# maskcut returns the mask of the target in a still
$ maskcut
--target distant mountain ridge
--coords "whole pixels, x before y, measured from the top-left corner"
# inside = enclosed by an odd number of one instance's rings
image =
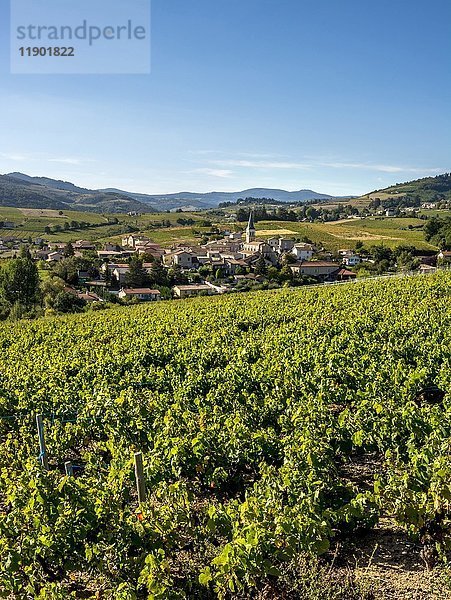
[[[160,209],[171,210],[178,208],[211,208],[216,207],[223,202],[235,202],[239,199],[248,197],[259,198],[269,198],[277,201],[289,203],[300,202],[307,202],[311,200],[330,200],[335,197],[329,195],[320,193],[307,189],[292,192],[280,189],[262,188],[253,188],[235,192],[213,192],[203,193],[183,192],[168,194],[146,195],[148,194],[133,193],[111,188],[100,191],[118,193],[126,195],[141,202],[149,204],[155,208],[160,207]]]
[[[151,212],[181,209],[186,210],[199,210],[217,207],[222,202],[235,202],[239,199],[248,197],[272,199],[281,202],[294,203],[315,200],[330,200],[335,197],[306,189],[292,192],[280,189],[262,188],[253,188],[236,192],[214,192],[204,193],[184,192],[154,195],[130,192],[113,188],[94,190],[77,186],[70,182],[44,177],[34,177],[17,171],[6,175],[0,175],[0,206],[65,210],[76,210],[109,213],[138,212]]]

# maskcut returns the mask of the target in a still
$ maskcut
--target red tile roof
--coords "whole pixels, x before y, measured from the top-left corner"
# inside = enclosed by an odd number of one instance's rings
[[[91,301],[101,301],[101,298],[95,294],[89,293],[79,293],[77,294],[78,298],[79,298],[88,302]]]
[[[338,269],[339,265],[337,263],[324,261],[304,261],[299,264],[304,268],[309,267],[313,268],[318,267],[335,267]]]
[[[126,293],[128,295],[160,295],[160,291],[159,290],[155,290],[148,288],[138,288],[134,289],[128,288],[130,289],[123,289],[122,291]]]
[[[177,289],[185,291],[196,290],[207,290],[214,289],[209,286],[205,284],[193,284],[189,285],[181,285],[175,286]]]

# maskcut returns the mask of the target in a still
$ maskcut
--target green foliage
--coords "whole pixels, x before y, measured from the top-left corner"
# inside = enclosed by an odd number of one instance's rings
[[[28,256],[9,260],[3,267],[0,274],[0,294],[3,301],[10,305],[13,305],[18,302],[29,308],[36,301],[39,285],[39,277],[36,265]]]
[[[143,262],[141,258],[137,255],[133,255],[130,261],[129,266],[129,270],[126,274],[125,278],[127,287],[136,288],[140,288],[146,286],[149,282],[149,276],[147,272],[143,267]]]
[[[70,292],[62,291],[55,296],[52,303],[50,307],[58,312],[63,313],[78,312],[84,307],[85,303],[82,299],[78,298],[76,294]]]
[[[424,228],[425,236],[426,240],[431,242],[443,249],[451,249],[451,218],[444,219],[435,217],[433,217],[425,223]]]
[[[160,261],[154,261],[151,268],[149,272],[149,279],[152,285],[157,286],[164,286],[169,287],[170,283],[167,272]],[[183,279],[182,275],[179,268],[175,268],[173,273],[176,279],[180,278]]]
[[[448,206],[451,199],[451,173],[446,173],[433,177],[429,177],[398,184],[379,191],[381,198],[374,195],[378,192],[374,192],[369,207],[373,209],[381,208],[385,209],[392,208],[396,210],[408,207],[420,207],[422,203],[428,202],[432,202],[444,207]]]
[[[419,265],[419,260],[416,256],[417,252],[414,246],[400,245],[393,250],[382,244],[371,247],[365,254],[372,258],[372,262],[361,263],[357,268],[360,277],[364,277],[368,275],[381,275],[387,272],[404,271],[414,271]]]
[[[442,272],[432,277],[413,277],[310,290],[282,290],[193,300],[183,303],[162,303],[18,323],[4,322],[0,333],[0,591],[4,596],[48,598],[101,595],[119,599],[252,597],[269,588],[274,597],[364,598],[351,581],[341,596],[321,586],[326,574],[316,567],[315,557],[328,553],[338,540],[374,526],[382,511],[394,514],[399,524],[439,555],[451,543],[450,470],[451,408],[449,359],[451,348],[451,275]],[[138,513],[132,459],[135,451],[143,451],[148,497]],[[44,413],[50,472],[39,467],[35,413]],[[348,474],[354,465],[369,455],[378,457],[379,468],[368,475],[364,485]],[[78,467],[74,478],[64,476],[64,462],[69,459]],[[443,392],[433,404],[425,391],[435,387]]]
[[[70,285],[76,285],[78,282],[78,271],[85,270],[94,278],[98,273],[96,265],[99,260],[87,257],[81,258],[75,257],[69,254],[67,257],[52,266],[52,274],[63,280]]]
[[[65,247],[63,251],[63,253],[65,257],[70,257],[74,256],[74,249],[71,243],[69,242]]]
[[[255,273],[258,275],[264,275],[266,274],[268,269],[267,268],[266,262],[263,256],[260,256],[256,262],[255,265]]]

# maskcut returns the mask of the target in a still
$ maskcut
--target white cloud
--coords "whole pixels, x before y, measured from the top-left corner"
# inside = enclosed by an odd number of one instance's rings
[[[268,159],[287,158],[287,155],[271,153],[262,153],[242,152],[238,152],[237,154],[238,156],[242,156],[247,158],[262,159]]]
[[[270,159],[285,158],[288,156],[284,154],[272,153],[262,153],[252,152],[234,151],[232,154],[236,156],[244,157],[250,159]],[[228,154],[230,156],[231,152],[226,153],[226,152],[219,150],[190,150],[189,154],[205,156],[210,155],[222,155],[224,156]]]
[[[280,161],[261,161],[239,160],[226,160],[222,161],[211,161],[211,164],[215,164],[219,166],[241,167],[246,168],[269,169],[300,169],[307,170],[311,168],[311,165],[303,163]]]
[[[26,156],[18,154],[8,153],[1,153],[0,155],[2,159],[8,160],[11,161],[24,161],[29,159]]]
[[[339,169],[342,168],[358,169],[369,170],[378,172],[393,173],[404,173],[427,174],[441,173],[444,170],[440,168],[418,168],[393,165],[375,164],[347,162],[332,162],[328,163],[320,163],[320,166]]]
[[[48,162],[65,164],[72,165],[79,165],[83,162],[81,159],[73,158],[50,158],[49,157]]]
[[[78,166],[87,161],[81,158],[71,157],[46,157],[38,153],[34,154],[4,153],[0,153],[0,158],[10,161],[21,162],[44,162]]]
[[[325,162],[313,160],[309,162],[279,161],[261,161],[230,159],[224,160],[210,160],[210,164],[220,167],[232,167],[260,169],[311,170],[317,168],[348,169],[352,169],[365,170],[386,173],[407,173],[424,175],[441,173],[445,170],[441,168],[426,168],[405,166],[381,164],[377,164],[354,162],[341,162],[337,161]]]
[[[228,178],[232,176],[233,175],[233,171],[226,169],[219,169],[203,168],[199,168],[189,172],[190,173],[195,173],[221,178]]]

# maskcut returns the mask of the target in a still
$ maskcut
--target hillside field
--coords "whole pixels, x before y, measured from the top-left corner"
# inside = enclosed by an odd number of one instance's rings
[[[99,214],[90,212],[62,211],[43,209],[0,208],[0,221],[6,221],[14,223],[14,229],[0,229],[0,237],[9,237],[34,238],[41,235],[52,242],[73,242],[80,239],[103,242],[108,241],[115,241],[120,243],[122,236],[127,230],[128,225],[154,237],[155,241],[170,245],[174,240],[178,242],[188,238],[192,243],[196,239],[192,229],[209,230],[200,226],[182,227],[175,222],[180,218],[191,219],[200,223],[207,217],[201,213],[149,213],[137,216],[130,216],[122,214]],[[69,230],[45,233],[45,228],[58,225],[63,228],[65,222],[70,223],[71,221],[84,222],[98,227]],[[171,222],[172,227],[161,229],[152,229],[153,224],[166,220]],[[118,219],[118,224],[107,223],[113,218]]]
[[[202,226],[202,221],[212,219],[208,213],[153,213],[136,216],[109,214],[102,215],[90,212],[56,211],[33,209],[0,208],[0,220],[15,222],[15,229],[0,229],[0,237],[34,237],[41,235],[52,242],[73,242],[80,239],[102,243],[112,241],[120,244],[122,237],[128,226],[132,226],[163,247],[170,247],[179,243],[198,244],[202,235],[212,228]],[[392,248],[401,245],[411,245],[423,250],[432,250],[436,248],[425,241],[421,227],[424,222],[417,219],[372,217],[364,219],[355,219],[326,223],[309,223],[270,221],[257,222],[257,234],[261,237],[280,235],[293,238],[305,236],[330,251],[336,251],[342,248],[353,248],[357,240],[361,241],[367,246],[383,244]],[[82,221],[96,226],[92,228],[53,232],[45,235],[45,227],[59,225],[63,227],[65,221]],[[191,226],[183,226],[177,223],[179,218],[195,220],[195,224]],[[164,221],[170,221],[171,227],[155,227],[155,223]],[[118,218],[118,224],[108,223],[108,218]],[[215,223],[219,228],[230,227],[230,224]],[[237,223],[234,227],[245,229],[246,223]]]
[[[264,221],[256,224],[257,236],[263,230],[263,236],[269,237],[275,235],[278,230],[283,230],[283,235],[301,237],[307,237],[317,244],[323,245],[327,250],[336,251],[343,248],[353,248],[358,240],[368,246],[384,244],[386,246],[393,248],[400,245],[411,245],[423,250],[431,250],[436,247],[426,242],[421,228],[424,222],[414,218],[385,218],[369,217],[364,219],[354,219],[325,223],[304,223],[272,221]]]
[[[368,206],[372,200],[376,199],[385,200],[401,200],[406,197],[415,198],[419,199],[420,203],[428,202],[447,201],[451,201],[451,174],[446,173],[432,177],[428,177],[403,183],[399,183],[384,189],[371,192],[360,197],[350,200],[349,204],[360,207]]]
[[[442,273],[308,290],[280,290],[149,305],[25,322],[1,323],[0,337],[0,596],[19,598],[204,599],[225,598],[358,600],[451,598],[451,575],[442,561],[451,540],[451,274]],[[138,505],[133,465],[134,452],[142,452],[147,499]],[[35,414],[43,414],[46,454],[39,451]],[[74,476],[65,476],[65,461],[74,464]],[[47,458],[49,471],[39,464]]]

